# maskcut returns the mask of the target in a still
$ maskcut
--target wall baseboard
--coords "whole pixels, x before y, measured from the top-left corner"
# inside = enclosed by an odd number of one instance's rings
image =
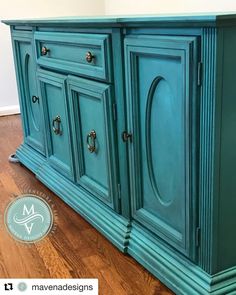
[[[20,112],[20,110],[19,105],[12,105],[8,106],[0,107],[0,116],[4,116],[8,115],[19,114]]]

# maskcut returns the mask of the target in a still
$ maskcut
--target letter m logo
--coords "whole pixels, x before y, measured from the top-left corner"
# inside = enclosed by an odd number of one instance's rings
[[[34,214],[35,214],[34,205],[32,204],[31,208],[28,210],[27,206],[24,204],[23,211],[23,216],[27,215],[28,216]]]

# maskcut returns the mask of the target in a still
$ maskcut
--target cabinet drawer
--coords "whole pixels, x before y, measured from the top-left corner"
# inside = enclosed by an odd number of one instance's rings
[[[111,81],[111,72],[110,67],[111,61],[109,43],[109,35],[105,34],[90,34],[64,33],[36,32],[35,37],[37,52],[37,63],[42,66],[80,75],[99,79],[100,80]]]

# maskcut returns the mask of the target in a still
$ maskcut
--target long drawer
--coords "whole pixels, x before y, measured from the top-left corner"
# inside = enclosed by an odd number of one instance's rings
[[[36,43],[37,61],[38,64],[44,67],[50,68],[69,73],[73,73],[84,76],[106,81],[111,83],[111,61],[109,35],[105,34],[92,34],[70,33],[42,32],[35,32],[34,38]]]

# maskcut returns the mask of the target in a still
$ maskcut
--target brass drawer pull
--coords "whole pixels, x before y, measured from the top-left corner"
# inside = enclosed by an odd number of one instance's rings
[[[88,150],[92,153],[96,151],[96,143],[95,145],[96,134],[95,130],[91,130],[89,134],[87,136],[87,144]]]
[[[53,119],[52,124],[53,128],[53,132],[57,135],[62,135],[62,130],[60,129],[61,125],[61,119],[59,115],[58,115]]]
[[[44,45],[41,49],[41,54],[45,56],[45,54],[46,56],[48,52],[51,52],[49,51],[51,50],[46,47]]]
[[[96,57],[93,55],[92,54],[89,50],[86,54],[86,61],[89,63],[93,62],[91,61]]]
[[[39,97],[35,96],[32,96],[32,102],[34,103],[38,102],[39,104]]]

